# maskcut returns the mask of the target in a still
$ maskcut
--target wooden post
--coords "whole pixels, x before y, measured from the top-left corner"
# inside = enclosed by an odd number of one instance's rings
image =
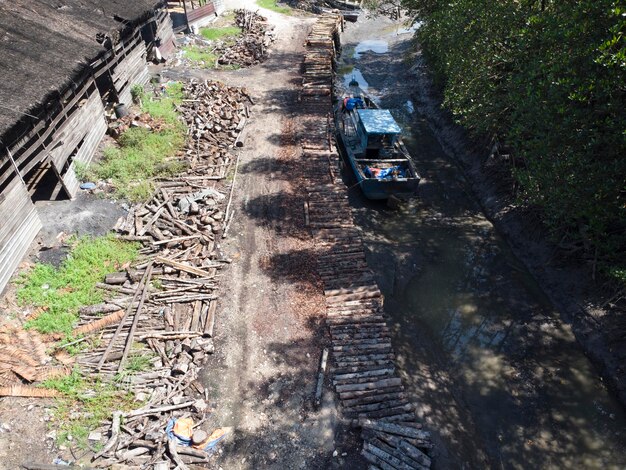
[[[26,186],[26,184],[12,155],[10,151],[8,146],[7,145],[6,150],[9,160],[10,160],[15,171],[23,184]]]
[[[186,0],[182,0],[184,10],[185,18],[185,22],[187,27],[186,32],[187,33],[191,33],[191,29],[189,23],[189,21],[187,15],[187,11]]]

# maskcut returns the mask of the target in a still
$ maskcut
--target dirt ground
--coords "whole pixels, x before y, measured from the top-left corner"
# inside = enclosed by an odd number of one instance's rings
[[[314,404],[315,387],[322,348],[328,342],[323,324],[324,302],[320,281],[314,273],[312,243],[304,227],[303,192],[297,181],[299,150],[298,145],[297,103],[303,43],[314,17],[306,15],[283,16],[272,12],[261,11],[276,28],[278,38],[267,61],[252,68],[225,72],[167,68],[167,64],[152,70],[166,78],[214,78],[231,85],[246,86],[256,102],[244,133],[244,146],[240,153],[233,200],[235,219],[221,248],[233,262],[221,279],[223,297],[216,324],[216,352],[204,369],[201,378],[209,390],[214,426],[232,426],[235,430],[212,461],[215,468],[242,469],[261,468],[292,469],[363,468],[355,435],[339,420],[332,392],[326,387],[320,406]],[[13,469],[28,461],[50,464],[59,456],[75,460],[81,457],[64,448],[54,448],[54,431],[48,423],[52,401],[4,398],[0,402],[0,469]],[[75,201],[41,202],[39,208],[45,227],[33,247],[31,259],[56,264],[66,255],[57,238],[60,232],[99,235],[109,230],[124,209],[120,204],[82,194]],[[227,9],[243,7],[258,10],[253,1],[227,2]],[[10,296],[0,308],[6,313],[19,311]]]
[[[234,427],[230,439],[220,446],[210,468],[237,469],[299,469],[364,468],[357,438],[340,419],[332,392],[326,386],[320,407],[313,403],[320,354],[328,340],[323,323],[324,305],[320,279],[314,274],[313,245],[304,227],[302,175],[298,163],[298,95],[301,55],[306,34],[315,17],[304,15],[285,16],[261,10],[275,26],[278,38],[266,63],[235,71],[210,71],[160,66],[153,69],[165,79],[212,78],[231,85],[247,87],[256,102],[243,137],[235,183],[233,204],[235,219],[221,247],[233,264],[221,275],[222,295],[215,331],[216,351],[201,374],[214,409],[211,425]],[[420,65],[417,71],[416,107],[425,115],[450,154],[463,166],[483,209],[507,237],[522,260],[547,289],[552,301],[574,317],[582,308],[582,298],[590,293],[581,280],[588,274],[585,269],[570,270],[564,275],[564,260],[552,259],[552,252],[537,239],[531,240],[524,231],[523,214],[514,214],[488,184],[482,169],[471,166],[466,136],[439,110],[437,97]],[[50,464],[59,455],[76,460],[82,456],[54,446],[54,429],[49,424],[52,402],[47,400],[5,398],[0,400],[0,469],[16,469],[27,460]],[[98,235],[106,232],[125,209],[116,203],[82,194],[74,201],[37,203],[45,226],[33,248],[31,259],[57,264],[65,254],[56,239],[60,232]],[[601,344],[586,321],[573,322],[583,343]],[[465,453],[474,455],[469,467],[481,467],[484,462],[483,450],[471,444]],[[10,295],[0,302],[0,314],[21,314]],[[258,9],[252,0],[226,1],[226,8]],[[455,410],[444,386],[440,386],[449,414],[468,413],[463,409]],[[472,434],[469,429],[457,428],[460,418],[447,421],[454,433]],[[579,292],[578,298],[566,293]]]
[[[246,86],[255,100],[253,115],[244,132],[244,146],[240,156],[233,206],[236,212],[234,224],[223,248],[234,260],[231,268],[222,280],[225,294],[216,328],[217,352],[204,370],[204,380],[217,402],[214,418],[217,426],[233,426],[237,431],[216,460],[216,467],[235,469],[259,468],[296,469],[359,468],[360,458],[354,437],[338,419],[333,395],[326,389],[320,408],[315,408],[313,401],[322,346],[328,341],[323,323],[324,299],[319,278],[314,274],[312,244],[309,235],[304,229],[303,188],[298,186],[297,105],[302,47],[313,18],[305,16],[285,16],[262,11],[276,27],[278,38],[267,61],[256,67],[231,72],[183,71],[186,75],[199,78],[216,78],[232,85]],[[162,70],[164,78],[177,78],[180,70]]]

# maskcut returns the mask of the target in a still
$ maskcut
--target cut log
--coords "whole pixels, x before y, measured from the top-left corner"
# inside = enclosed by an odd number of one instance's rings
[[[361,426],[365,428],[405,437],[420,439],[430,439],[430,433],[417,429],[411,427],[403,426],[396,424],[377,421],[367,419],[362,421],[361,422]]]

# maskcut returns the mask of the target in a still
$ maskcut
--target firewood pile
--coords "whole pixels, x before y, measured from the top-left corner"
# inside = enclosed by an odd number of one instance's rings
[[[213,337],[219,298],[219,271],[231,262],[219,248],[235,213],[230,207],[233,185],[228,186],[224,181],[233,165],[236,177],[238,159],[232,150],[242,145],[240,138],[253,101],[245,89],[229,87],[213,81],[192,81],[185,86],[185,97],[179,110],[188,127],[187,145],[180,158],[188,167],[184,174],[157,181],[155,193],[150,201],[130,207],[126,215],[118,220],[114,228],[119,238],[141,243],[140,261],[108,275],[96,286],[112,294],[105,303],[81,306],[71,345],[88,345],[77,357],[71,357],[61,349],[51,353],[50,338],[6,324],[0,336],[0,396],[58,397],[59,392],[29,385],[53,377],[68,375],[75,366],[86,376],[97,376],[132,394],[143,405],[134,411],[114,411],[111,424],[93,431],[100,435],[110,434],[93,458],[95,467],[108,468],[117,463],[165,469],[207,462],[212,448],[228,433],[226,429],[213,429],[205,425],[215,404],[198,378],[201,367],[214,349]],[[187,441],[177,433],[176,423],[182,423],[179,428],[190,433]],[[121,121],[127,125],[132,118]]]
[[[331,99],[334,75],[333,70],[333,64],[339,44],[338,34],[342,26],[341,16],[332,14],[325,14],[320,17],[313,27],[306,41],[306,48],[304,56],[304,69],[300,101],[309,109],[326,112]]]
[[[109,123],[108,128],[108,133],[116,139],[129,129],[131,128],[140,127],[147,130],[157,132],[163,129],[166,125],[162,119],[155,119],[148,113],[141,113],[137,115],[129,114],[120,118],[117,118]]]
[[[143,259],[138,265],[108,275],[98,287],[114,292],[114,298],[102,304],[82,307],[78,331],[87,337],[96,337],[98,346],[79,356],[78,365],[83,371],[116,380],[120,387],[125,387],[146,404],[138,410],[114,415],[109,440],[95,456],[96,465],[105,467],[120,462],[183,468],[185,464],[206,462],[209,456],[204,450],[176,445],[166,434],[166,424],[173,419],[191,417],[197,426],[208,418],[212,406],[208,392],[197,379],[202,364],[214,350],[213,337],[219,294],[218,272],[230,262],[220,250],[220,242],[233,218],[229,194],[220,183],[227,175],[234,158],[231,152],[239,142],[251,101],[245,90],[229,87],[217,82],[204,81],[188,83],[180,111],[188,126],[189,136],[184,158],[190,165],[185,174],[159,181],[158,188],[150,201],[133,207],[118,222],[115,228],[120,238],[141,242]],[[151,366],[142,372],[126,373],[133,357],[148,352]]]
[[[242,36],[232,45],[227,46],[219,50],[219,56],[218,63],[222,65],[237,65],[241,67],[250,66],[264,61],[267,57],[269,48],[276,38],[273,30],[273,26],[269,26],[266,18],[254,12],[243,9],[235,10],[236,18],[236,23],[242,30]]]

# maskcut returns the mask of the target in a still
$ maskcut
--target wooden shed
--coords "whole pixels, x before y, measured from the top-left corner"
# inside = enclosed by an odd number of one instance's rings
[[[148,50],[157,47],[173,50],[173,35],[171,23],[161,0],[13,0],[3,3],[0,9],[0,292],[4,287],[41,227],[33,200],[44,181],[54,181],[44,198],[73,197],[80,187],[75,172],[76,162],[89,163],[107,129],[105,106],[111,103],[131,103],[131,86],[148,82],[147,58]]]

